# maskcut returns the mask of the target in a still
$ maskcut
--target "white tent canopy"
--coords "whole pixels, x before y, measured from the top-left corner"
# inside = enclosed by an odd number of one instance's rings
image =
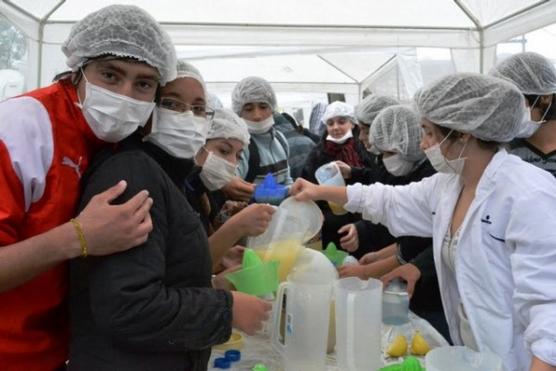
[[[236,82],[249,75],[259,75],[269,80],[278,92],[302,92],[306,93],[343,92],[357,101],[364,89],[371,87],[378,76],[387,76],[394,66],[397,72],[386,85],[399,96],[408,96],[434,75],[452,70],[480,72],[487,71],[494,62],[497,43],[556,22],[556,0],[345,0],[337,2],[286,0],[277,1],[241,0],[135,0],[117,2],[138,5],[154,16],[171,35],[180,57],[189,59],[201,70],[211,90],[218,92],[229,91]],[[27,89],[48,84],[55,74],[65,70],[65,60],[60,48],[72,25],[89,13],[114,2],[106,0],[0,0],[0,12],[24,32],[29,39],[27,78]],[[434,63],[435,55],[445,53],[449,68]],[[439,48],[431,57],[431,48]]]

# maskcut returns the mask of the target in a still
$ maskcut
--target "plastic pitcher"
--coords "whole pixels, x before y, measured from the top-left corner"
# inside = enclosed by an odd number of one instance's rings
[[[293,271],[288,277],[288,281],[280,285],[277,296],[277,308],[274,320],[273,342],[283,355],[285,371],[321,371],[325,369],[327,341],[329,326],[329,316],[332,288],[332,282],[328,282],[320,276],[309,270]],[[287,297],[285,313],[285,331],[283,344],[280,340],[278,329],[283,313],[282,308],[285,293]]]
[[[425,360],[426,371],[444,371],[448,370],[453,371],[502,371],[502,361],[500,357],[492,353],[482,352],[476,352],[464,346],[452,346],[448,347],[442,347],[434,349],[427,353]]]
[[[323,185],[340,186],[345,186],[345,181],[341,174],[340,170],[338,166],[335,162],[331,162],[321,166],[317,169],[315,173],[315,177],[319,184]],[[330,208],[332,212],[336,215],[343,215],[348,212],[340,205],[330,202],[328,202]]]
[[[356,277],[349,277],[338,280],[336,286],[336,349],[338,365],[340,369],[348,371],[359,371],[376,370],[383,366],[381,354],[382,296],[382,282],[376,279],[362,280]]]
[[[292,198],[288,198],[282,202],[273,216],[270,224],[266,231],[262,235],[248,239],[247,246],[254,249],[264,262],[271,261],[276,261],[280,263],[278,268],[280,281],[283,282],[295,264],[299,255],[304,247],[303,244],[319,232],[323,222],[323,214],[314,202],[299,202]]]

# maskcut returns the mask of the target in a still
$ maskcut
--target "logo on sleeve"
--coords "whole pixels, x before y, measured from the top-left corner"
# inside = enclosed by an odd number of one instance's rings
[[[67,156],[64,156],[62,160],[62,165],[65,165],[71,167],[76,173],[79,179],[80,177],[81,179],[81,171],[80,167],[82,160],[82,156],[80,156],[78,161],[77,164]]]

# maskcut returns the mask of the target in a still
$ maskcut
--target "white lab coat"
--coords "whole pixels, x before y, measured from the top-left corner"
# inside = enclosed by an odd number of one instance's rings
[[[462,224],[455,262],[455,280],[441,258],[442,241],[450,225],[454,208],[462,186],[459,175],[436,174],[419,182],[397,187],[375,184],[370,186],[354,185],[347,188],[348,203],[344,207],[351,212],[362,212],[365,219],[386,225],[394,236],[409,235],[433,238],[434,258],[445,312],[453,341],[461,345],[456,305],[463,303],[479,350],[495,352],[504,360],[505,371],[522,371],[530,369],[531,353],[549,364],[556,365],[556,181],[549,173],[527,163],[501,149],[487,167],[478,184],[475,197]]]

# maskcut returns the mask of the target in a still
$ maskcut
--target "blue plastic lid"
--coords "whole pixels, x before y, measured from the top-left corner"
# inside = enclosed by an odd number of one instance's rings
[[[236,362],[240,360],[241,358],[241,353],[239,350],[231,349],[233,350],[229,350],[224,353],[226,359],[227,359],[231,362]]]
[[[227,358],[222,357],[214,359],[214,368],[223,369],[230,369],[231,367],[231,362]]]
[[[265,177],[262,183],[259,184],[255,189],[254,194],[254,198],[256,202],[263,203],[269,203],[275,205],[279,205],[282,200],[287,196],[288,191],[286,187],[276,182],[276,178],[269,172]]]

